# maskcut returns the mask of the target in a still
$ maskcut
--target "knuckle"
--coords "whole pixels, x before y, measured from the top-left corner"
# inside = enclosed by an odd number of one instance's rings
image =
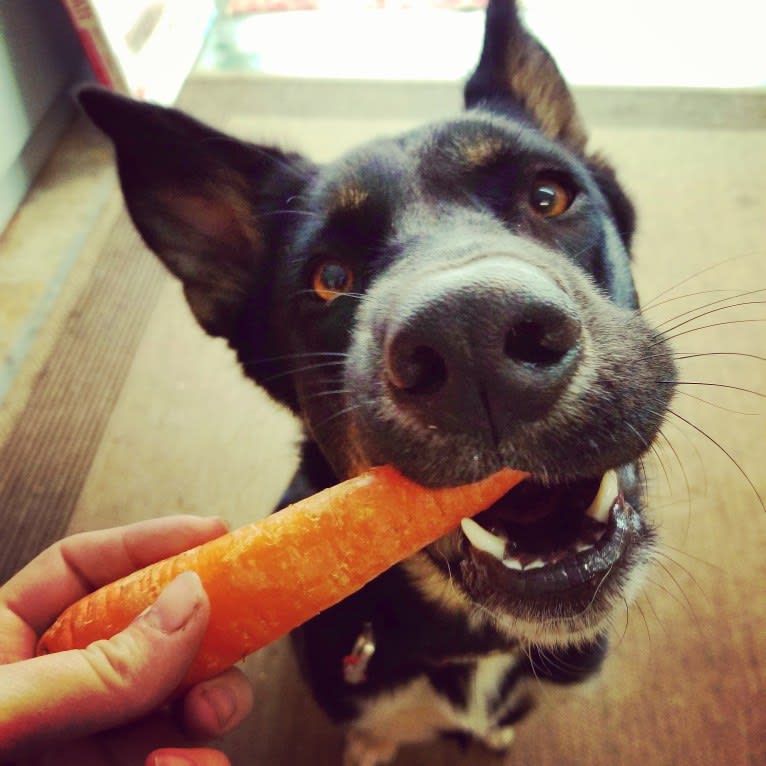
[[[145,650],[142,643],[133,631],[127,630],[108,640],[100,640],[91,644],[82,653],[95,683],[102,692],[111,697],[118,697],[131,706],[142,708],[151,704],[154,691],[146,672],[146,664]]]

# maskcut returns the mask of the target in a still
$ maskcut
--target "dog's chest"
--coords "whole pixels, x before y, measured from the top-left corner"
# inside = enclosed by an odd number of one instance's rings
[[[521,652],[491,654],[476,660],[446,665],[418,676],[393,690],[367,700],[363,703],[360,716],[353,724],[357,731],[375,732],[376,738],[393,740],[403,743],[423,742],[444,733],[462,733],[481,740],[491,747],[503,750],[510,744],[513,734],[511,725],[519,716],[519,711],[527,706],[527,692],[521,668],[524,662]]]

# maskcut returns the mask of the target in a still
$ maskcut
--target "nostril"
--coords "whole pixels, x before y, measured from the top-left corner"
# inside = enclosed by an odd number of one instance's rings
[[[563,315],[554,322],[547,322],[531,320],[520,320],[509,329],[505,337],[504,350],[506,356],[513,360],[540,366],[550,366],[559,363],[578,343],[581,332],[581,325],[576,318]]]
[[[447,382],[447,365],[440,353],[428,346],[422,345],[416,347],[406,354],[399,355],[389,370],[389,378],[395,388],[413,394],[433,394],[440,390]]]

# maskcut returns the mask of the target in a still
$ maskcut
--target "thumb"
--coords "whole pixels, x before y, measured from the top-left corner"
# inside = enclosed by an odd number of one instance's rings
[[[181,680],[201,642],[209,616],[209,602],[196,573],[188,572],[176,578],[161,594],[155,603],[124,630],[109,640],[96,641],[85,649],[60,652],[0,667],[0,686],[3,690],[3,703],[0,707],[0,743],[10,746],[10,755],[25,751],[34,743],[35,749],[51,741],[70,739],[117,726],[142,716],[163,703]]]

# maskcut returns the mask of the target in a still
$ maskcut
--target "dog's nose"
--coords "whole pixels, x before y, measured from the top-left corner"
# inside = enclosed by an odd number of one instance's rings
[[[576,306],[570,297],[538,268],[511,259],[491,257],[425,277],[412,287],[389,321],[386,334],[385,369],[395,402],[430,426],[455,431],[473,431],[485,424],[496,439],[508,434],[518,422],[537,420],[546,414],[561,395],[576,368],[579,356],[582,327]]]

